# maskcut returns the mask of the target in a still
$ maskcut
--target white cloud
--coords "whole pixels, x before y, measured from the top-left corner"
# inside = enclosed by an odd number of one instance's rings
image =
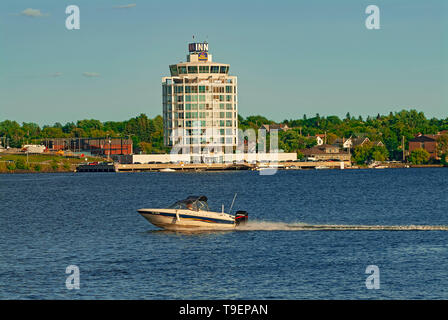
[[[47,13],[43,13],[38,9],[37,9],[28,8],[24,10],[19,14],[21,15],[31,17],[42,17],[49,16],[49,14]]]
[[[83,72],[82,75],[86,77],[92,78],[93,77],[100,77],[100,74],[95,72]]]
[[[112,7],[118,9],[122,9],[129,8],[136,7],[136,6],[135,2],[134,4],[120,5],[114,6]]]

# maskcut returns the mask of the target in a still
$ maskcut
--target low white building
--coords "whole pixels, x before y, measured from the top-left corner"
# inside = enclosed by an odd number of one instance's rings
[[[45,151],[46,147],[43,145],[24,145],[22,148],[23,151],[30,153],[43,153]]]
[[[261,162],[272,162],[293,161],[297,160],[297,153],[286,153],[280,152],[278,153],[233,153],[225,154],[223,153],[211,154],[139,154],[118,156],[118,162],[124,164],[141,164],[164,163],[223,163],[246,162],[250,163]]]

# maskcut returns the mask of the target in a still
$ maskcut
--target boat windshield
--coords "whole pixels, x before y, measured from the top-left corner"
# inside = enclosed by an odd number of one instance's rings
[[[170,209],[181,209],[185,210],[202,211],[209,211],[209,207],[207,202],[207,198],[205,196],[199,197],[195,197],[191,196],[186,199],[175,202],[175,203],[168,207]]]

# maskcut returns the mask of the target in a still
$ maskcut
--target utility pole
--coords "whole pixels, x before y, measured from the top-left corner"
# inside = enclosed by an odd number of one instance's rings
[[[404,134],[402,137],[402,161],[405,162],[405,153],[404,138]]]

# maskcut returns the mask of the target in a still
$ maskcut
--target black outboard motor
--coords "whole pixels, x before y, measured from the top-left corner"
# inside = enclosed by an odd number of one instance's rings
[[[247,211],[237,211],[235,215],[235,222],[237,226],[247,223],[248,219],[248,215]]]

